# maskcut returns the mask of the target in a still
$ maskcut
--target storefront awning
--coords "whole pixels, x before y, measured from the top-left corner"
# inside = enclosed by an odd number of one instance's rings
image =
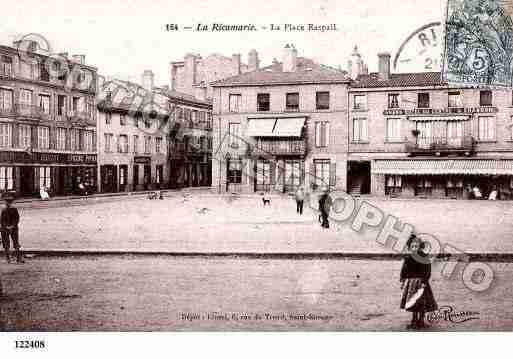
[[[254,119],[250,119],[248,123],[247,136],[250,137],[301,137],[302,131],[305,121],[305,117],[288,117],[286,118],[274,118]]]
[[[461,121],[468,120],[470,116],[466,115],[461,115],[457,116],[454,115],[450,116],[409,116],[408,118],[413,121]]]
[[[513,160],[505,159],[501,160],[485,159],[446,159],[442,160],[376,160],[372,167],[372,172],[376,174],[407,175],[443,175],[447,174],[458,175],[513,175]]]

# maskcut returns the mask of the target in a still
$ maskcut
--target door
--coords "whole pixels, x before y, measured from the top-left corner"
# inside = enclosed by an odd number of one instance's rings
[[[270,192],[271,188],[271,163],[267,160],[257,160],[254,169],[255,173],[255,177],[254,192]]]
[[[151,165],[144,165],[144,172],[143,181],[144,189],[147,190],[150,188],[151,182]]]
[[[27,166],[23,166],[21,167],[20,168],[20,193],[22,197],[26,197],[31,196],[34,194],[35,190],[33,181],[34,179],[34,168],[32,167]]]
[[[102,188],[102,192],[109,193],[118,191],[117,190],[117,175],[116,166],[112,165],[105,165],[101,167]]]
[[[301,168],[299,160],[285,160],[284,187],[284,192],[295,192],[300,185],[301,179],[301,175],[300,170]]]
[[[136,163],[133,167],[133,189],[134,191],[138,189],[139,181],[139,165],[137,164]]]
[[[126,165],[120,165],[119,168],[119,191],[122,192],[126,191],[127,189],[127,184],[128,166]]]

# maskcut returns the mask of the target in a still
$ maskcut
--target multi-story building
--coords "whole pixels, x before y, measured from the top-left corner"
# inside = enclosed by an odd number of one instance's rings
[[[37,194],[41,187],[45,187],[54,195],[65,195],[78,191],[78,183],[89,185],[92,192],[96,186],[96,116],[94,111],[97,69],[85,64],[85,55],[75,55],[70,58],[64,53],[51,57],[37,49],[37,44],[33,43],[26,46],[17,41],[12,47],[0,45],[0,191],[15,191],[18,196],[31,196]]]
[[[98,110],[99,157],[98,162],[100,177],[99,184],[101,192],[115,192],[145,190],[151,189],[190,186],[210,185],[209,144],[209,128],[207,124],[211,106],[209,102],[198,100],[191,96],[155,86],[153,73],[147,69],[142,76],[142,86],[131,82],[116,80],[107,81],[101,86],[102,90],[99,95]]]
[[[441,80],[441,74],[437,72],[394,74],[390,73],[390,54],[379,54],[379,72],[359,76],[349,90],[349,139],[348,162],[348,187],[351,192],[409,197],[418,196],[449,198],[464,198],[469,189],[477,185],[485,196],[495,187],[505,197],[512,191],[513,185],[513,103],[511,90],[498,88],[477,88],[449,86]]]
[[[270,66],[212,83],[214,94],[213,111],[214,119],[213,128],[214,148],[212,169],[213,185],[220,193],[231,192],[264,192],[268,191],[285,192],[293,191],[300,185],[315,189],[326,186],[337,189],[346,189],[346,174],[348,95],[349,77],[342,71],[318,64],[309,58],[298,57],[297,50],[292,46],[287,45],[284,50],[282,63],[276,61]]]
[[[186,54],[183,61],[170,62],[170,77],[171,89],[177,91],[189,94],[201,99],[211,99],[213,95],[213,90],[210,84],[215,81],[225,78],[238,75],[245,72],[254,71],[259,68],[259,60],[257,51],[253,49],[248,53],[248,64],[241,63],[241,54],[234,54],[230,57],[225,56],[218,54],[212,54],[204,58],[197,54]]]

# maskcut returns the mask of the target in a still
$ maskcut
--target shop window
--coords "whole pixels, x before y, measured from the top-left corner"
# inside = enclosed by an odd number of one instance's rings
[[[463,180],[459,179],[448,179],[446,182],[446,196],[452,198],[461,198],[463,195]]]
[[[386,177],[385,182],[385,194],[388,195],[397,195],[401,194],[402,190],[402,176],[391,175]]]
[[[255,190],[258,192],[266,192],[270,191],[271,187],[271,165],[270,161],[266,160],[258,160],[256,164],[256,186]]]
[[[416,195],[421,196],[428,196],[432,194],[432,183],[430,180],[426,179],[421,179],[417,182],[417,186]]]
[[[242,160],[238,159],[230,159],[229,161],[228,159],[227,179],[228,183],[235,184],[241,184],[242,182]]]
[[[314,189],[320,189],[326,186],[331,185],[331,165],[330,160],[314,160],[314,179],[313,183],[314,185]]]
[[[4,191],[9,190],[13,190],[14,186],[14,177],[13,179],[14,168],[12,167],[2,167],[4,166],[0,167],[0,190]]]

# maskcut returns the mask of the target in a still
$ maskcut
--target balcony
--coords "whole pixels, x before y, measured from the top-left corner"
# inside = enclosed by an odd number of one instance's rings
[[[0,115],[7,116],[15,115],[16,113],[16,108],[13,106],[0,106]]]
[[[417,141],[408,141],[405,145],[405,151],[411,155],[422,155],[431,154],[438,155],[452,153],[462,153],[466,155],[471,155],[474,151],[475,145],[475,141],[473,137],[469,135],[451,138],[445,137],[420,137],[415,140]]]
[[[306,154],[306,143],[304,139],[298,140],[262,140],[258,139],[255,145],[252,150],[252,155],[257,156],[264,156],[268,155],[277,156],[285,156],[289,155],[294,156],[302,156]]]

